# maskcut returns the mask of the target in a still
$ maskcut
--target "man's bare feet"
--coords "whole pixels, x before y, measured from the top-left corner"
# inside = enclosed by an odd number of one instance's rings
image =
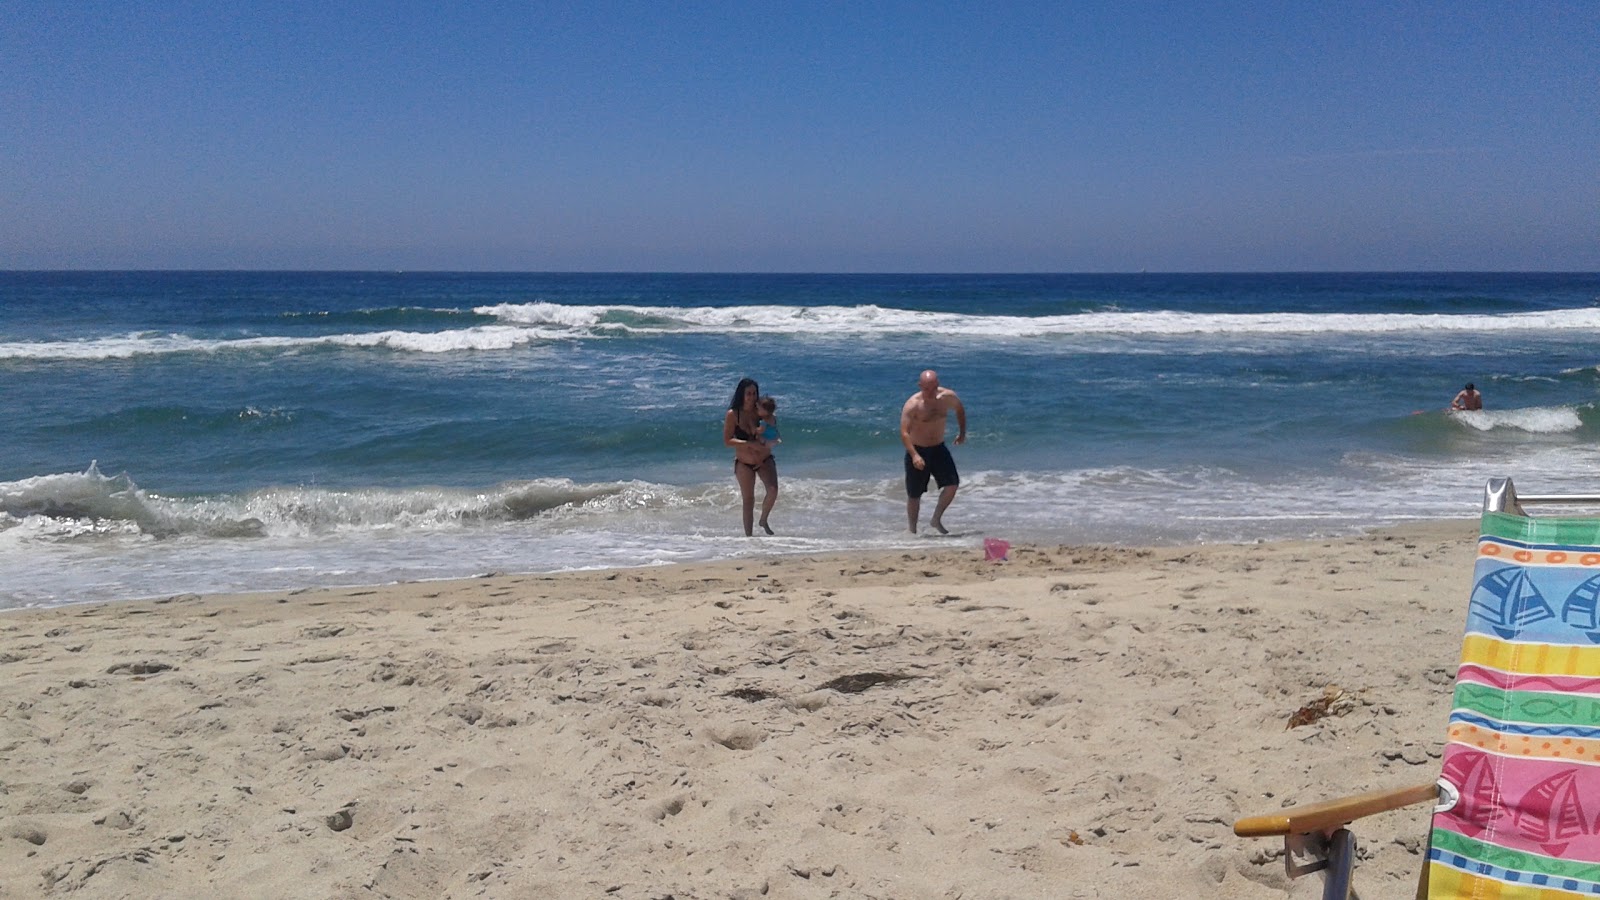
[[[760,527],[764,530],[767,535],[773,535],[774,533],[770,527],[767,522],[763,521],[759,523]]]
[[[930,522],[930,525],[940,533],[943,534],[949,534],[948,530],[943,526],[941,522],[935,520]]]

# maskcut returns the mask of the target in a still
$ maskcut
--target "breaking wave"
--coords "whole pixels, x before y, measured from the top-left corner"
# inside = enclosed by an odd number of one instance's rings
[[[93,462],[86,471],[39,476],[0,484],[0,531],[21,527],[34,539],[59,540],[105,534],[135,534],[160,538],[184,536],[223,537],[299,536],[358,531],[414,531],[511,522],[542,517],[600,516],[625,510],[690,504],[696,500],[696,490],[633,482],[583,484],[560,478],[502,484],[483,491],[456,488],[364,489],[342,490],[318,487],[275,487],[240,495],[168,497],[144,491],[125,473],[106,477]]]
[[[1501,430],[1519,431],[1537,434],[1557,434],[1577,431],[1585,426],[1578,408],[1569,406],[1519,408],[1502,410],[1462,410],[1449,413],[1449,419],[1462,427],[1477,431],[1486,432]]]
[[[665,307],[618,305],[574,305],[539,302],[478,307],[469,311],[401,309],[364,311],[322,318],[298,313],[295,320],[321,325],[406,322],[414,327],[432,324],[435,330],[390,329],[350,333],[219,338],[145,332],[80,340],[0,343],[0,360],[81,360],[122,359],[145,355],[297,352],[322,348],[369,349],[414,353],[501,351],[544,342],[683,333],[832,336],[837,337],[924,334],[997,338],[1041,338],[1092,335],[1151,336],[1195,336],[1417,334],[1439,332],[1600,331],[1600,307],[1487,315],[1300,313],[1217,314],[1170,311],[1135,312],[1110,310],[1051,316],[968,315],[892,308],[874,305],[798,307],[787,306]]]
[[[647,332],[699,331],[718,333],[780,333],[830,335],[928,333],[1007,337],[1098,334],[1145,335],[1232,334],[1355,334],[1448,330],[1469,332],[1561,329],[1600,330],[1600,308],[1485,315],[1298,313],[1222,314],[1169,311],[1101,311],[1051,316],[968,315],[889,308],[872,305],[845,307],[741,306],[727,307],[652,307],[617,305],[595,306],[536,303],[478,307],[474,312],[524,326],[553,326],[576,330]]]

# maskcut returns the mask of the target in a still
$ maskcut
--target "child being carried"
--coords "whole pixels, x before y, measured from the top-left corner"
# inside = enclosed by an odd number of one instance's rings
[[[775,445],[782,442],[778,429],[776,412],[777,408],[777,401],[772,395],[759,397],[758,404],[759,422],[761,426],[760,436],[762,441],[769,445]]]

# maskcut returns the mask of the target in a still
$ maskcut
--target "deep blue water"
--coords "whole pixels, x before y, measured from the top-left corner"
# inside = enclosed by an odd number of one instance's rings
[[[971,442],[955,451],[965,485],[946,521],[974,547],[984,535],[1049,542],[1231,540],[1341,533],[1388,521],[1473,515],[1484,477],[1509,473],[1533,490],[1592,489],[1600,430],[1600,274],[964,275],[954,276],[359,273],[0,273],[0,412],[10,427],[0,450],[0,607],[174,593],[361,582],[923,543],[905,530],[896,417],[920,370],[933,366],[970,410]],[[783,495],[773,521],[778,537],[751,541],[740,536],[730,454],[720,443],[720,422],[736,381],[747,374],[781,400]],[[1485,413],[1449,416],[1441,410],[1466,380],[1485,392]]]

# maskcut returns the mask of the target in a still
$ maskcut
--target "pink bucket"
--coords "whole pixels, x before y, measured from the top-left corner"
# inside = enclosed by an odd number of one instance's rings
[[[984,544],[985,560],[990,562],[1007,560],[1010,544],[1006,541],[995,538],[984,538]]]

